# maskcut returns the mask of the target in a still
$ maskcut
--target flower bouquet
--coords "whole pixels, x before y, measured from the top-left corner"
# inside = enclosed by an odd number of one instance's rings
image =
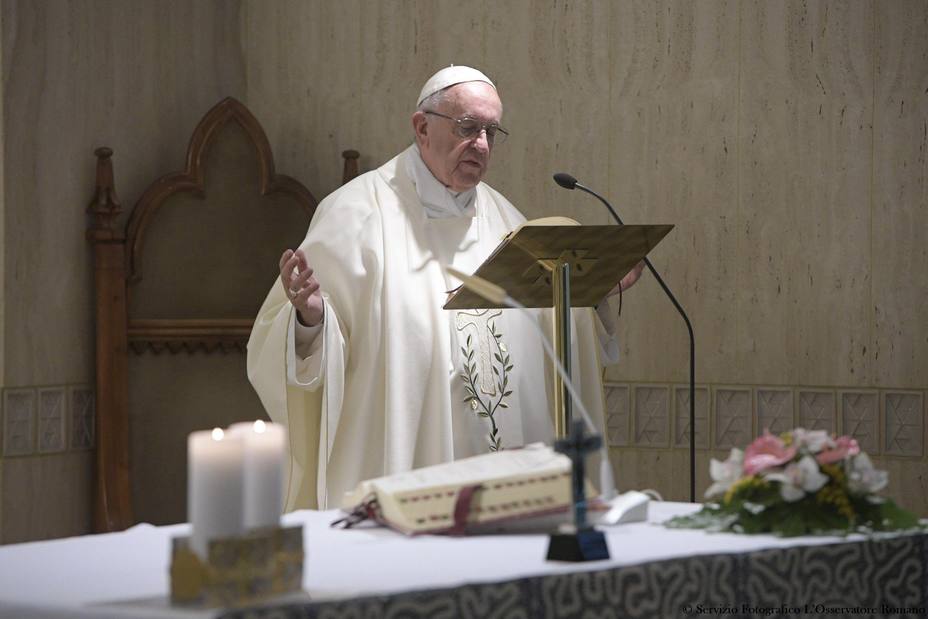
[[[766,431],[744,450],[733,448],[727,461],[711,460],[710,474],[714,483],[706,491],[706,498],[714,501],[707,504],[697,513],[672,519],[665,524],[672,528],[695,528],[742,533],[771,533],[782,536],[846,534],[856,532],[891,531],[921,527],[918,518],[877,493],[888,484],[888,472],[875,469],[868,455],[862,452],[856,440],[848,436],[833,437],[821,430],[813,431],[798,428],[777,436]]]

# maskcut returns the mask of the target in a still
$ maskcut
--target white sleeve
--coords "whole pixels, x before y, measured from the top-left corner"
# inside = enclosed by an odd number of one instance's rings
[[[287,381],[288,385],[314,391],[324,383],[325,352],[325,337],[320,337],[326,325],[325,315],[329,313],[328,304],[323,297],[323,320],[320,324],[313,327],[307,327],[299,323],[295,309],[291,309],[292,315],[289,326],[289,332],[287,336],[287,350],[286,355]]]
[[[603,365],[612,365],[618,363],[620,355],[620,350],[617,335],[617,327],[615,318],[616,314],[613,309],[612,304],[613,295],[607,298],[597,306],[595,312],[599,319],[595,321],[595,328],[597,337],[599,341]]]
[[[297,359],[305,359],[318,352],[321,347],[318,336],[323,329],[324,319],[318,324],[312,327],[306,326],[301,323],[297,314],[294,318],[295,352]]]

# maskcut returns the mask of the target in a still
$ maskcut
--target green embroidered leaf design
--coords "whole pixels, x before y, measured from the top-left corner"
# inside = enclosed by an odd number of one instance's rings
[[[500,435],[500,431],[495,418],[495,414],[499,408],[509,408],[509,404],[504,400],[512,395],[513,390],[507,390],[509,373],[513,368],[508,350],[502,340],[502,333],[497,331],[495,322],[487,322],[488,330],[493,337],[497,350],[494,354],[495,363],[490,364],[497,379],[495,383],[500,395],[495,401],[492,397],[484,400],[478,392],[479,375],[474,357],[475,353],[472,334],[468,334],[465,347],[461,347],[461,352],[465,359],[465,371],[461,373],[466,396],[463,402],[471,405],[472,410],[481,418],[489,419],[490,425],[490,432],[487,436],[491,453],[503,449]]]

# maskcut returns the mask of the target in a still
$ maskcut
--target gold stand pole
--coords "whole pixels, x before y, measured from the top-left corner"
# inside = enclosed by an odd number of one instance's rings
[[[554,348],[556,357],[560,360],[568,379],[571,375],[570,356],[571,358],[570,326],[570,263],[558,261],[552,272],[552,282],[554,309]],[[572,407],[572,402],[570,394],[559,373],[554,369],[554,392],[555,434],[556,438],[561,439],[566,437],[570,426]]]

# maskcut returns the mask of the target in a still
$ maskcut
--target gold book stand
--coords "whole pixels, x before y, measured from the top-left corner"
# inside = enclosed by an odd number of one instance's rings
[[[554,350],[569,377],[570,373],[570,308],[596,306],[615,285],[669,233],[673,225],[588,225],[546,225],[542,219],[538,224],[527,223],[509,235],[473,274],[505,289],[510,297],[528,308],[554,307]],[[554,406],[556,438],[565,438],[570,424],[572,406],[569,394],[558,372],[554,372],[555,380]],[[501,307],[463,286],[452,293],[443,309],[490,309]],[[567,218],[552,218],[548,221],[567,222]]]

